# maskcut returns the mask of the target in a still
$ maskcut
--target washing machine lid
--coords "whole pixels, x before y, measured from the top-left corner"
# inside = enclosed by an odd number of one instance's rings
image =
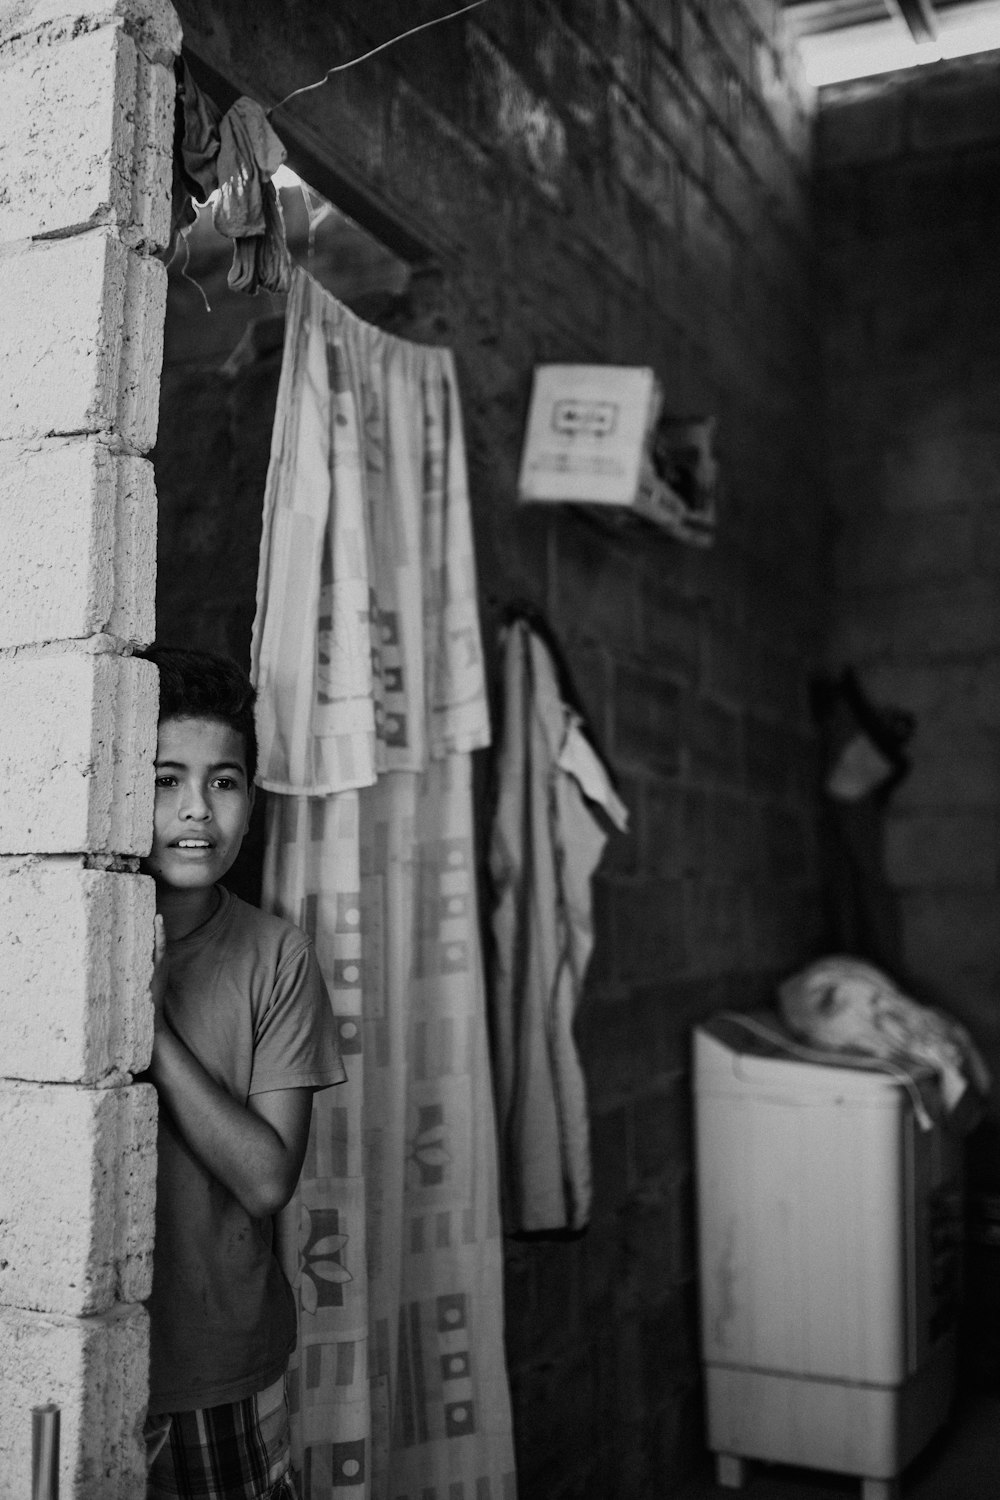
[[[935,1072],[925,1065],[887,1061],[859,1054],[822,1052],[794,1039],[776,1011],[762,1009],[745,1012],[721,1012],[696,1026],[694,1036],[694,1068],[696,1093],[741,1094],[773,1091],[802,1103],[828,1103],[833,1097],[874,1106],[899,1107],[901,1092],[918,1092],[925,1105],[930,1103],[937,1088]]]

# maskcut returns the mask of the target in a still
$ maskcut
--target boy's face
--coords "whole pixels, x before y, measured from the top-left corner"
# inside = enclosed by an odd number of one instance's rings
[[[243,735],[220,721],[202,718],[168,718],[159,724],[156,768],[153,848],[141,867],[162,885],[179,890],[197,890],[213,886],[231,867],[247,831],[253,802],[253,788],[248,786]]]

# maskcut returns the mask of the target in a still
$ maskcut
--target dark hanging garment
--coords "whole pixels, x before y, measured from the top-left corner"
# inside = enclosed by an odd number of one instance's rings
[[[902,949],[896,899],[885,874],[883,856],[884,812],[894,788],[908,775],[910,761],[904,750],[915,726],[911,715],[872,703],[852,670],[845,670],[838,678],[815,680],[812,691],[813,711],[821,732],[824,766],[821,840],[828,937],[830,949],[866,959],[892,974],[902,973]]]
[[[182,58],[176,63],[177,93],[172,198],[171,249],[197,218],[195,203],[204,203],[217,193],[212,220],[218,232],[234,241],[233,263],[228,278],[231,289],[253,295],[259,290],[286,292],[290,286],[290,265],[280,203],[271,177],[285,159],[285,150],[261,106],[243,95],[224,114],[196,82]]]

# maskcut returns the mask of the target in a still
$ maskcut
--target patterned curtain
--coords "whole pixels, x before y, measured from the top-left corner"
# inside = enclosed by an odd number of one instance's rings
[[[349,1082],[316,1095],[307,1158],[297,1194],[280,1222],[281,1254],[299,1303],[299,1341],[290,1380],[295,1462],[305,1500],[515,1500],[509,1397],[502,1342],[502,1253],[473,848],[470,752],[489,739],[460,412],[452,356],[446,350],[414,346],[363,324],[300,271],[294,275],[266,496],[252,663],[260,695],[261,783],[269,790],[264,902],[313,934],[337,1018]]]

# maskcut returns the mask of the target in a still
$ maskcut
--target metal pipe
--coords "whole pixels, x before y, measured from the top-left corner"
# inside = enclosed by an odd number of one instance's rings
[[[32,1408],[32,1500],[58,1500],[59,1478],[58,1479],[60,1408],[50,1403]]]

